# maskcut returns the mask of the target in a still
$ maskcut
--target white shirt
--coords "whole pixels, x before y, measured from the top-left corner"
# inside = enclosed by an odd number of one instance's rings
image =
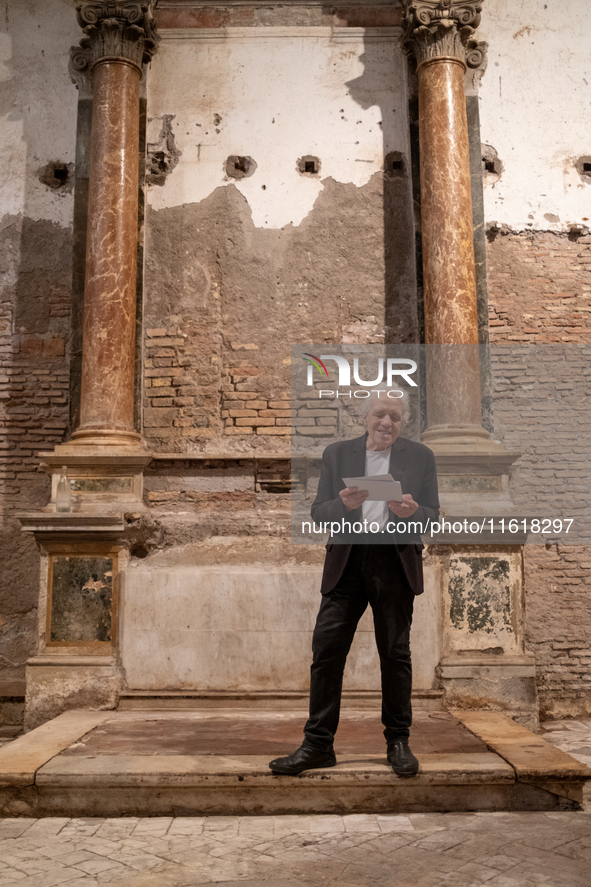
[[[388,474],[389,470],[391,447],[385,450],[377,451],[366,450],[365,471],[365,476],[381,475]],[[387,502],[375,501],[370,501],[366,500],[362,505],[362,519],[368,521],[368,531],[370,522],[378,522],[380,532],[384,530],[389,519],[389,511]]]

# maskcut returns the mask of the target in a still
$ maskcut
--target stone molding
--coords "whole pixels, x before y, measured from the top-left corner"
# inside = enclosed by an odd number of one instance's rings
[[[484,47],[471,37],[481,21],[482,0],[405,0],[405,44],[408,50],[414,52],[418,66],[428,61],[440,58],[455,59],[465,66],[477,68],[483,64],[484,56]]]
[[[77,19],[84,32],[84,36],[77,47],[72,47],[70,52],[69,71],[73,82],[84,92],[87,88],[89,74],[95,65],[103,59],[120,59],[134,65],[141,73],[143,64],[149,63],[157,49],[160,38],[157,32],[154,11],[157,0],[123,0],[119,2],[115,0],[83,0],[77,7]]]

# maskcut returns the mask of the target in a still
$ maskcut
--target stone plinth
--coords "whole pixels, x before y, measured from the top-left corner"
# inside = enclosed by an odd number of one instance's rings
[[[108,709],[116,707],[124,678],[117,655],[118,636],[119,571],[127,562],[127,551],[121,541],[126,527],[121,514],[102,514],[41,512],[19,515],[23,531],[32,532],[40,549],[40,578],[37,653],[27,661],[25,725],[27,731],[71,708]]]
[[[4,816],[255,815],[266,813],[365,813],[534,810],[580,810],[585,782],[591,777],[591,771],[583,764],[501,715],[484,712],[424,714],[414,722],[411,737],[419,762],[419,773],[411,778],[396,777],[386,759],[381,726],[377,717],[356,711],[343,718],[342,740],[337,736],[337,765],[332,769],[310,770],[296,778],[274,776],[267,767],[270,758],[289,750],[299,741],[302,719],[270,712],[238,713],[89,712],[68,712],[0,749],[0,810]]]
[[[44,510],[55,513],[57,486],[63,465],[67,468],[72,492],[72,513],[103,514],[110,512],[121,515],[126,512],[143,512],[147,510],[143,502],[143,472],[151,460],[151,454],[139,450],[134,453],[123,450],[114,453],[107,447],[83,447],[69,444],[58,447],[54,452],[40,452],[41,466],[52,478],[51,500]]]

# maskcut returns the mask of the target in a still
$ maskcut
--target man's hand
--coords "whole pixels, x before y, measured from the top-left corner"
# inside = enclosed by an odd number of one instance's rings
[[[404,494],[403,497],[402,502],[398,502],[394,500],[388,502],[389,509],[400,518],[407,518],[413,515],[419,506],[413,499],[411,494]]]
[[[338,493],[347,511],[351,511],[361,506],[369,494],[367,490],[363,490],[359,491],[357,487],[348,487]]]

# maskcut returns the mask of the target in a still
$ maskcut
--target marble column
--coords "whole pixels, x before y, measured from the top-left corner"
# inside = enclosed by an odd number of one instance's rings
[[[93,106],[90,163],[80,416],[79,426],[73,433],[72,442],[79,445],[124,448],[141,446],[141,437],[134,429],[134,387],[139,138],[139,86],[143,65],[150,60],[156,49],[158,40],[153,15],[155,0],[140,2],[94,2],[86,0],[77,6],[78,21],[84,31],[80,46],[72,50],[71,68],[79,72],[89,70],[93,83]]]
[[[435,448],[452,444],[463,447],[488,447],[489,433],[482,427],[481,412],[478,324],[468,128],[464,87],[466,56],[476,45],[472,35],[479,22],[482,3],[475,0],[408,0],[406,7],[407,46],[415,53],[418,77],[422,239],[425,319],[425,337],[427,346],[428,428],[422,439]]]
[[[519,457],[492,440],[482,424],[479,341],[469,146],[464,79],[468,60],[474,68],[482,61],[482,50],[472,36],[479,23],[483,0],[405,0],[406,40],[417,61],[426,353],[427,427],[421,438],[436,455],[441,504],[441,532],[429,541],[425,563],[426,582],[440,602],[441,657],[437,671],[447,708],[500,710],[535,728],[538,718],[534,660],[525,649],[522,537],[511,539],[511,548],[499,527],[499,518],[519,515],[510,498],[509,479],[510,465]],[[489,533],[460,532],[464,521],[471,526],[491,528]]]

